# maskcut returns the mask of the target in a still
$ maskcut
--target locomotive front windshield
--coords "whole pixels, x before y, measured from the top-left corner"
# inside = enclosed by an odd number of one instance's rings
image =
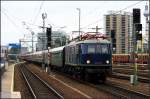
[[[81,44],[82,54],[96,53],[107,54],[111,53],[110,52],[109,50],[110,48],[110,44]]]

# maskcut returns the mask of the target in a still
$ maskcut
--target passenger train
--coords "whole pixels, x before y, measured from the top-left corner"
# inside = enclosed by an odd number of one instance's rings
[[[112,69],[112,57],[111,44],[108,40],[104,39],[99,39],[101,40],[95,39],[90,39],[81,41],[75,42],[73,42],[65,46],[60,47],[56,48],[50,49],[49,54],[47,50],[43,51],[39,51],[34,53],[23,55],[21,55],[21,58],[27,61],[42,63],[43,58],[46,64],[51,64],[49,65],[52,70],[55,69],[59,70],[59,71],[67,73],[73,76],[74,77],[78,77],[84,80],[95,81],[100,80],[104,82],[106,79],[107,75],[111,73]]]

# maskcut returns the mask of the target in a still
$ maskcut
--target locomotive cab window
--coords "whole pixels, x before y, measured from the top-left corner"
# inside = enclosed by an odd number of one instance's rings
[[[95,45],[88,45],[88,51],[87,49],[88,53],[95,53]]]
[[[82,44],[81,47],[82,50],[82,54],[95,53],[99,53],[106,54],[110,53],[109,47],[111,46],[108,44],[93,44],[85,45],[87,44]]]
[[[96,52],[99,53],[105,53],[103,54],[108,53],[109,53],[109,45],[105,44],[98,44],[97,47]]]
[[[101,45],[101,52],[104,53],[108,53],[108,45],[103,45],[105,44]]]

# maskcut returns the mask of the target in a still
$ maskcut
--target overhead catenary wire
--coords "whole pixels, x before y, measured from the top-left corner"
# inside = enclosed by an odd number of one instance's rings
[[[7,14],[7,16],[13,18],[13,20],[18,20],[18,22],[23,23],[25,22],[26,24],[28,24],[28,25],[36,26],[36,27],[39,27],[39,25],[34,24],[30,22],[25,21],[24,20],[16,16],[12,15],[10,12],[7,11],[6,9],[2,7],[2,10],[3,12],[5,11],[5,14]],[[5,10],[3,11],[3,10]],[[9,16],[8,15],[9,15]]]
[[[42,1],[37,14],[36,15],[34,19],[33,23],[34,25],[36,21],[39,14],[40,13],[43,6],[45,0]]]
[[[142,0],[140,1],[139,1],[135,3],[124,8],[116,12],[118,13],[132,7],[146,0]],[[101,18],[97,20],[81,28],[82,29],[84,29],[91,25],[92,25],[104,19],[102,18]]]
[[[1,10],[3,14],[5,14],[5,15],[8,19],[20,31],[20,33],[23,33],[23,30],[22,30],[23,28],[20,27],[16,24],[16,21],[13,20],[17,20],[18,22],[20,22],[20,25],[23,22],[22,19],[16,16],[13,15],[4,8],[2,7],[2,10]],[[19,28],[18,27],[19,27]]]
[[[14,19],[20,21],[21,23],[22,19],[18,17],[13,15],[9,12],[8,13],[8,9],[7,11],[6,9],[2,7],[2,10],[0,10],[4,12],[8,14],[6,15],[10,14],[8,15],[14,18]]]
[[[104,19],[102,18],[100,19],[95,21],[81,28],[82,29],[86,28],[91,25],[97,23],[102,20]],[[128,6],[119,11],[117,12],[119,12],[128,8],[134,6],[143,1],[145,0],[143,0],[136,2],[136,3]],[[42,1],[38,12],[36,16],[37,17],[43,6],[44,2],[45,1]],[[25,22],[31,25],[39,27],[39,25],[37,25],[34,23]],[[16,17],[16,18],[13,16],[11,16],[18,20],[20,20],[22,23],[22,20]],[[92,11],[89,12],[92,13]],[[36,22],[36,17],[35,20]],[[54,25],[53,23],[52,25]],[[7,10],[7,12],[8,12],[8,11]]]
[[[7,18],[16,28],[20,33],[24,32],[18,28],[19,26],[7,15],[2,9],[1,11]]]
[[[16,19],[16,17],[11,15],[11,17],[10,17],[10,14],[9,15],[7,10],[3,8],[3,10],[0,11],[6,16],[7,19],[13,24],[13,26],[15,26],[16,28],[19,31],[19,33],[23,33],[24,31],[22,31],[22,29],[20,29],[20,27],[15,22],[13,19]],[[21,21],[20,19],[17,20]],[[14,18],[12,19],[12,18]],[[6,12],[7,12],[7,13]],[[18,27],[19,27],[19,28]],[[24,37],[25,38],[25,37]],[[24,43],[25,43],[25,42]],[[29,44],[28,45],[29,45]]]

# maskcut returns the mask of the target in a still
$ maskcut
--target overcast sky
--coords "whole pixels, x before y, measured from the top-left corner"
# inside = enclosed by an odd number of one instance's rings
[[[52,25],[54,31],[55,30],[60,29],[60,27],[66,26],[66,28],[62,28],[62,30],[67,31],[68,35],[72,31],[77,31],[78,29],[78,17],[79,13],[77,9],[75,8],[80,8],[81,10],[81,28],[85,27],[84,28],[83,31],[92,31],[86,29],[94,27],[97,25],[102,28],[104,28],[104,15],[110,10],[118,11],[126,8],[128,8],[122,11],[132,12],[133,7],[134,8],[140,8],[141,10],[141,20],[144,28],[145,26],[145,18],[143,15],[144,10],[146,2],[149,3],[146,1],[141,1],[143,2],[137,1],[1,1],[1,45],[5,45],[9,43],[18,43],[20,39],[24,38],[24,34],[26,37],[31,35],[29,34],[31,34],[28,30],[24,29],[27,27],[23,25],[23,21],[36,33],[40,32],[43,30],[37,26],[42,26],[42,13],[45,12],[47,13],[46,24],[46,26],[50,26],[48,24]],[[100,30],[100,32],[105,32],[102,30]]]

